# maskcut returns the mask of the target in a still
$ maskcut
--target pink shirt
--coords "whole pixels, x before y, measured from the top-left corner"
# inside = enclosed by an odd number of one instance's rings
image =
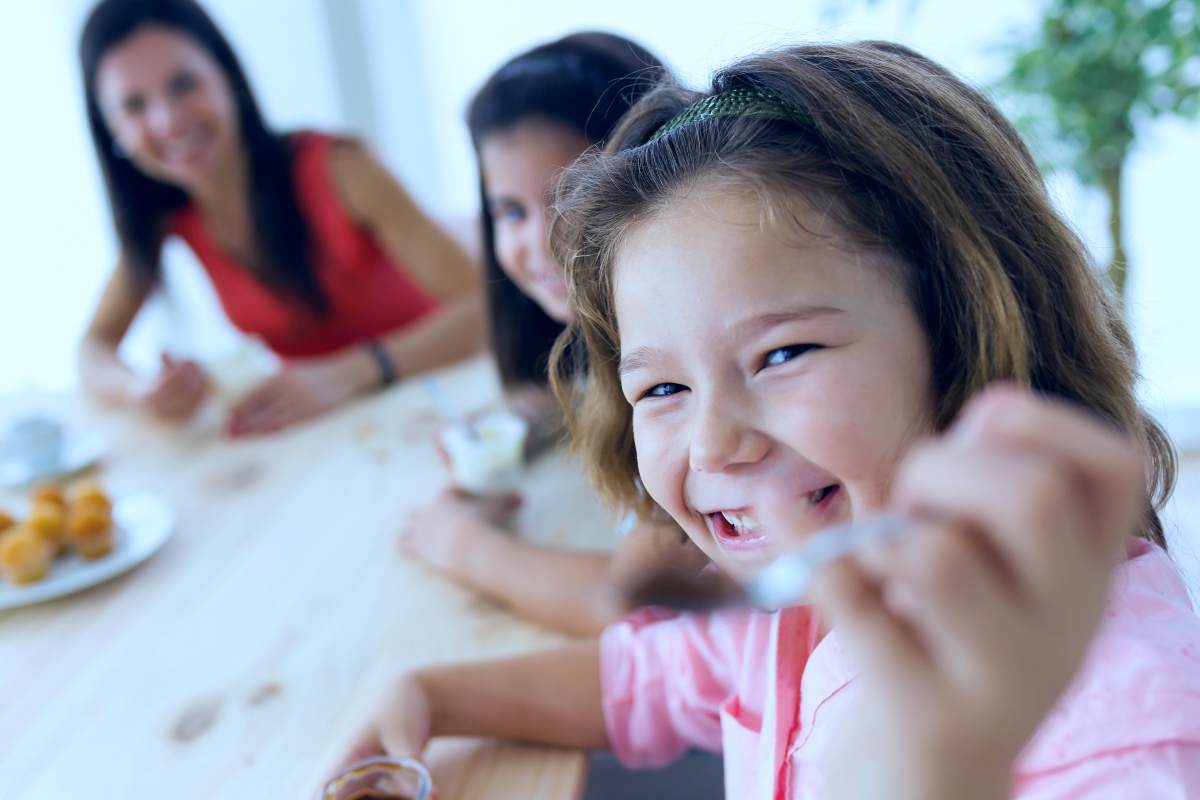
[[[823,755],[833,740],[832,732],[852,716],[860,695],[853,665],[836,629],[818,641],[818,629],[810,609],[801,608],[770,615],[746,610],[660,618],[642,614],[607,628],[601,640],[603,701],[609,738],[615,754],[629,766],[661,766],[692,747],[724,752],[726,797],[783,800],[824,797]],[[1185,587],[1163,550],[1139,541],[1116,573],[1105,619],[1079,674],[1016,760],[1012,796],[1026,800],[1053,798],[1200,798],[1200,620],[1192,610]]]

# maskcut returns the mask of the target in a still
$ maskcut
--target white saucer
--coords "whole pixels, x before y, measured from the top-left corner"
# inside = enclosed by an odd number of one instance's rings
[[[64,478],[79,472],[95,464],[104,454],[106,442],[101,434],[73,434],[68,432],[64,436],[62,454],[58,464],[50,469],[35,469],[29,464],[15,457],[10,453],[0,453],[0,485],[11,487],[23,487],[40,481]]]
[[[144,493],[119,497],[113,506],[115,547],[110,554],[94,561],[86,561],[73,554],[57,559],[46,578],[36,583],[25,585],[14,585],[0,578],[0,610],[38,603],[73,593],[108,580],[135,567],[155,553],[168,539],[175,527],[175,514],[166,501],[155,495]]]

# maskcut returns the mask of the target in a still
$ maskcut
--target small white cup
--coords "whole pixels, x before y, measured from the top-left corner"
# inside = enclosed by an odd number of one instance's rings
[[[16,420],[10,425],[6,438],[6,448],[9,458],[22,464],[34,479],[43,476],[52,474],[59,470],[62,462],[64,431],[61,422],[48,416],[33,415]]]
[[[514,489],[522,467],[525,443],[529,430],[528,422],[522,417],[509,411],[488,411],[468,422],[461,422],[446,427],[441,433],[441,440],[451,463],[452,476],[457,486],[467,491],[479,494],[497,493]]]
[[[251,337],[242,337],[236,345],[215,358],[205,362],[204,368],[212,378],[218,395],[226,401],[234,401],[248,392],[279,371],[281,360],[260,341]]]

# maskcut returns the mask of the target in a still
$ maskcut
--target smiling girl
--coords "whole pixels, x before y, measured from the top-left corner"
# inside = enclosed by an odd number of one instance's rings
[[[587,148],[604,144],[625,112],[667,73],[659,59],[632,40],[605,32],[582,32],[542,44],[512,58],[487,79],[469,105],[468,121],[480,168],[486,282],[491,340],[507,405],[527,419],[532,433],[529,453],[561,440],[564,422],[549,387],[548,360],[554,342],[571,318],[563,269],[550,251],[548,229],[557,177]],[[615,585],[655,563],[699,570],[707,562],[695,548],[682,542],[675,526],[627,515],[620,528],[625,532],[615,553],[582,551],[540,546],[505,529],[516,498],[482,499],[448,487],[433,502],[411,514],[398,540],[403,551],[542,624],[573,633],[594,635],[620,615],[620,604],[612,602]]]
[[[617,503],[659,506],[724,570],[740,577],[831,524],[896,513],[910,520],[905,536],[836,563],[820,575],[810,604],[773,613],[737,610],[610,626],[598,642],[514,659],[420,670],[399,679],[353,753],[419,754],[430,735],[474,733],[612,750],[632,766],[664,763],[693,745],[723,750],[728,798],[954,798],[1181,797],[1200,792],[1200,623],[1165,552],[1157,510],[1169,492],[1174,464],[1169,444],[1134,400],[1134,358],[1128,333],[1077,238],[1053,210],[1032,160],[1014,130],[985,99],[928,59],[895,44],[801,46],[746,59],[718,73],[707,93],[664,87],[636,107],[603,155],[575,167],[563,182],[556,237],[589,367],[572,419],[574,440],[600,488]],[[640,476],[648,498],[630,490]]]

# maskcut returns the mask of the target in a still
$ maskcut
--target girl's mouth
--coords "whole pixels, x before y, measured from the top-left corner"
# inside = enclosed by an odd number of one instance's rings
[[[706,515],[707,524],[711,533],[723,549],[736,550],[756,549],[766,544],[767,538],[758,521],[743,511],[720,511]]]
[[[748,508],[714,512],[706,515],[706,523],[710,532],[723,549],[732,550],[751,550],[765,546],[770,538],[758,520],[753,517]],[[831,484],[815,490],[808,495],[805,510],[805,518],[815,516],[820,519],[826,516],[841,494],[841,484]]]

